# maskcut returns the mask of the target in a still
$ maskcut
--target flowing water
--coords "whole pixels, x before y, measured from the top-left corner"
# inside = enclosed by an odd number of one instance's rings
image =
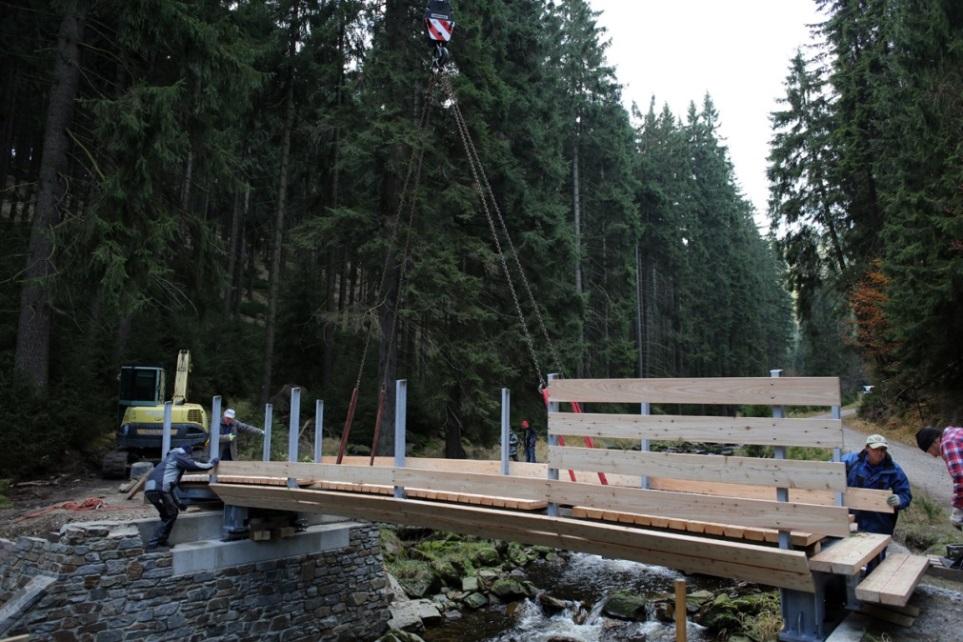
[[[675,579],[683,576],[666,568],[584,554],[573,554],[563,559],[535,562],[526,569],[527,579],[551,596],[565,602],[565,608],[557,613],[544,609],[535,598],[507,605],[499,604],[476,611],[464,610],[462,618],[431,627],[420,635],[429,642],[547,642],[551,640],[575,640],[589,642],[670,642],[675,640],[674,625],[657,622],[650,607],[646,622],[626,622],[603,616],[602,609],[609,594],[616,591],[629,591],[651,599],[673,593]],[[727,585],[700,577],[697,585],[688,577],[688,591],[700,588],[714,589]],[[698,642],[705,640],[700,625],[688,622],[688,640]]]

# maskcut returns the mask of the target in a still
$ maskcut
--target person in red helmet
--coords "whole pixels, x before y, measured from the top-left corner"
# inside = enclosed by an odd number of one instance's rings
[[[523,419],[520,424],[522,429],[525,449],[525,453],[526,457],[525,461],[529,463],[536,463],[536,452],[537,434],[534,425],[530,423],[527,419]]]

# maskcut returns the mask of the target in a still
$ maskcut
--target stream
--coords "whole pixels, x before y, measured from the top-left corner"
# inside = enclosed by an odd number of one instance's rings
[[[631,591],[649,598],[671,594],[674,589],[674,580],[684,576],[667,568],[576,553],[566,558],[536,561],[525,569],[527,579],[554,598],[565,601],[565,609],[553,613],[541,606],[536,598],[513,603],[492,605],[476,611],[464,610],[461,618],[427,628],[421,635],[428,642],[461,642],[478,641],[501,642],[548,642],[552,641],[621,642],[636,641],[655,642],[676,640],[674,624],[664,624],[656,620],[650,604],[647,608],[647,622],[631,622],[614,619],[601,614],[606,599],[613,591]],[[714,590],[729,584],[703,577],[696,578],[688,577],[689,592],[702,588]],[[688,640],[695,642],[706,640],[699,625],[690,621],[688,625]]]

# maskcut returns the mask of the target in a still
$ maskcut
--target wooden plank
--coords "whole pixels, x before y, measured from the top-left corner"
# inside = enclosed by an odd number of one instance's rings
[[[696,404],[815,406],[841,406],[839,378],[835,377],[746,377],[742,378],[687,378],[605,379],[556,379],[549,384],[550,400],[554,402],[665,403]]]
[[[835,419],[731,417],[619,414],[552,412],[548,415],[549,435],[628,439],[638,442],[642,439],[670,441],[678,440],[699,442],[745,444],[771,446],[793,446],[827,448],[844,447],[841,420]]]
[[[814,571],[818,571],[843,575],[857,575],[865,565],[887,547],[891,540],[889,535],[870,533],[855,533],[831,545],[824,546],[821,552],[809,559],[810,568]]]
[[[240,475],[287,478],[294,477],[299,479],[392,485],[392,470],[381,467],[304,463],[247,461],[222,461],[218,467],[218,476]]]
[[[227,502],[234,505],[272,508],[302,512],[326,512],[361,519],[407,524],[555,547],[668,566],[687,572],[698,572],[810,592],[815,588],[803,553],[734,542],[724,542],[668,533],[660,533],[612,525],[582,522],[577,520],[456,505],[320,491],[220,484],[213,484],[212,489]]]
[[[731,525],[804,531],[840,536],[848,535],[848,513],[843,507],[809,505],[771,500],[748,500],[610,486],[602,486],[578,482],[541,480],[499,475],[486,475],[415,471],[407,469],[396,469],[395,484],[406,486],[432,487],[457,492],[471,490],[481,494],[547,501],[569,506],[590,506],[604,510],[659,516],[667,521],[660,526],[667,526],[669,518],[702,521],[709,515],[724,514]]]
[[[133,498],[140,490],[144,485],[146,481],[150,475],[153,471],[153,469],[140,476],[134,485],[130,488],[125,497],[125,500],[129,500]]]
[[[897,606],[905,606],[926,570],[928,563],[927,557],[907,554],[890,554],[861,582],[856,586],[856,597],[865,602]]]
[[[769,459],[765,458],[612,450],[605,449],[549,446],[549,464],[559,469],[590,470],[628,474],[650,475],[709,482],[829,490],[842,490],[847,486],[844,463]]]
[[[589,507],[577,506],[572,508],[571,515],[576,518],[591,519],[599,519],[607,521],[615,521],[643,526],[651,525],[652,516],[646,515],[608,511],[602,511]],[[706,534],[708,528],[728,537],[730,532],[726,525],[694,520],[669,520],[669,528],[695,534]],[[740,537],[749,541],[756,541],[774,543],[778,543],[778,530],[744,527]],[[820,535],[796,531],[791,531],[791,542],[793,546],[808,547],[824,538]]]
[[[768,499],[776,497],[776,489],[743,484],[706,483],[699,481],[650,477],[650,489],[736,497],[751,499]],[[895,510],[886,503],[890,491],[846,487],[844,491],[844,505],[853,509],[887,513],[891,513]],[[792,488],[789,492],[789,501],[811,504],[835,505],[835,491]],[[610,475],[610,482],[621,483],[621,479]],[[632,486],[639,486],[636,481]]]

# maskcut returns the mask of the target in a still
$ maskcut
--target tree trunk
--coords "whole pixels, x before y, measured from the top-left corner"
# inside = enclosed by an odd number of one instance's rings
[[[52,261],[53,247],[52,230],[61,220],[59,205],[66,191],[66,184],[58,176],[67,163],[68,139],[66,131],[72,119],[74,102],[79,86],[79,43],[82,38],[87,7],[85,0],[75,0],[67,4],[59,33],[53,83],[48,107],[40,170],[38,203],[33,218],[20,307],[15,356],[15,368],[26,376],[39,391],[45,391],[48,385],[51,318],[49,279],[55,273]]]
[[[293,67],[299,33],[298,18],[299,1],[292,5],[292,16],[289,43],[289,57],[291,66],[289,70],[286,97],[286,108],[282,136],[282,146],[277,209],[275,224],[270,280],[268,319],[266,323],[266,338],[264,362],[264,375],[261,392],[261,403],[265,405],[270,397],[272,383],[276,322],[285,216],[291,141],[295,113],[294,96],[294,76]]]
[[[645,371],[644,348],[645,342],[643,332],[643,284],[641,254],[640,244],[637,240],[635,248],[636,270],[636,325],[638,377],[645,378]]]

